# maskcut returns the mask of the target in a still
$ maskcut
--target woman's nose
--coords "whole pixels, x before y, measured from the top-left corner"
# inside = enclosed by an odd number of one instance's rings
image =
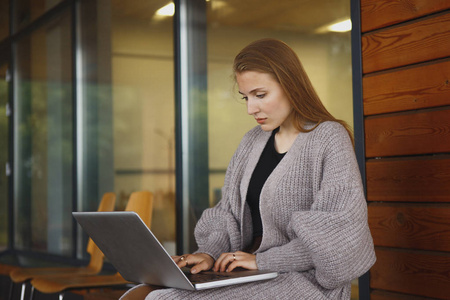
[[[247,113],[250,115],[252,115],[258,112],[259,112],[259,108],[255,100],[253,100],[249,97],[247,101]]]

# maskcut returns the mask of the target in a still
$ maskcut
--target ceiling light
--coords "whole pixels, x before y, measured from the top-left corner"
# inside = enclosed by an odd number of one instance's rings
[[[157,10],[156,15],[161,16],[173,16],[175,12],[175,6],[173,2],[172,2]]]
[[[352,28],[352,24],[350,19],[348,19],[346,20],[332,24],[328,26],[328,30],[334,32],[346,32],[351,30]]]

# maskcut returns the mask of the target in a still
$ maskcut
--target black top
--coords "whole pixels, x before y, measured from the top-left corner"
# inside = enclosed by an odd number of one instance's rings
[[[275,134],[280,130],[278,129],[273,130],[272,134],[265,147],[257,164],[250,180],[246,200],[250,207],[252,217],[253,231],[253,238],[262,236],[262,225],[259,207],[260,197],[261,191],[265,182],[275,168],[284,156],[285,152],[281,154],[276,151],[274,142]]]

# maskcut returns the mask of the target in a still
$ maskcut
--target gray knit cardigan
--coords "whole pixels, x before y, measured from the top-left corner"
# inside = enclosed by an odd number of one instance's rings
[[[351,141],[346,130],[337,122],[324,122],[309,133],[300,133],[287,153],[266,181],[260,195],[260,208],[263,227],[263,237],[259,249],[255,252],[258,269],[279,271],[280,275],[272,280],[201,291],[191,291],[172,289],[161,289],[150,293],[145,299],[350,299],[351,281],[368,271],[375,261],[374,247],[367,221],[367,208],[360,175]],[[271,134],[263,131],[258,126],[249,131],[243,138],[228,167],[222,192],[222,200],[214,207],[205,210],[196,226],[195,235],[199,247],[197,252],[207,253],[217,260],[221,253],[242,250],[252,243],[252,221],[249,207],[245,200],[250,179],[261,154]]]

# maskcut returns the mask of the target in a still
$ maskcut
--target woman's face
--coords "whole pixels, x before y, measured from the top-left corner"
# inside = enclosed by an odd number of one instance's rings
[[[253,116],[257,122],[261,125],[262,130],[267,131],[271,131],[279,127],[288,127],[292,125],[291,117],[292,107],[280,84],[270,74],[253,71],[245,71],[240,73],[236,73],[236,80],[239,88],[239,92],[246,101],[248,114]]]

